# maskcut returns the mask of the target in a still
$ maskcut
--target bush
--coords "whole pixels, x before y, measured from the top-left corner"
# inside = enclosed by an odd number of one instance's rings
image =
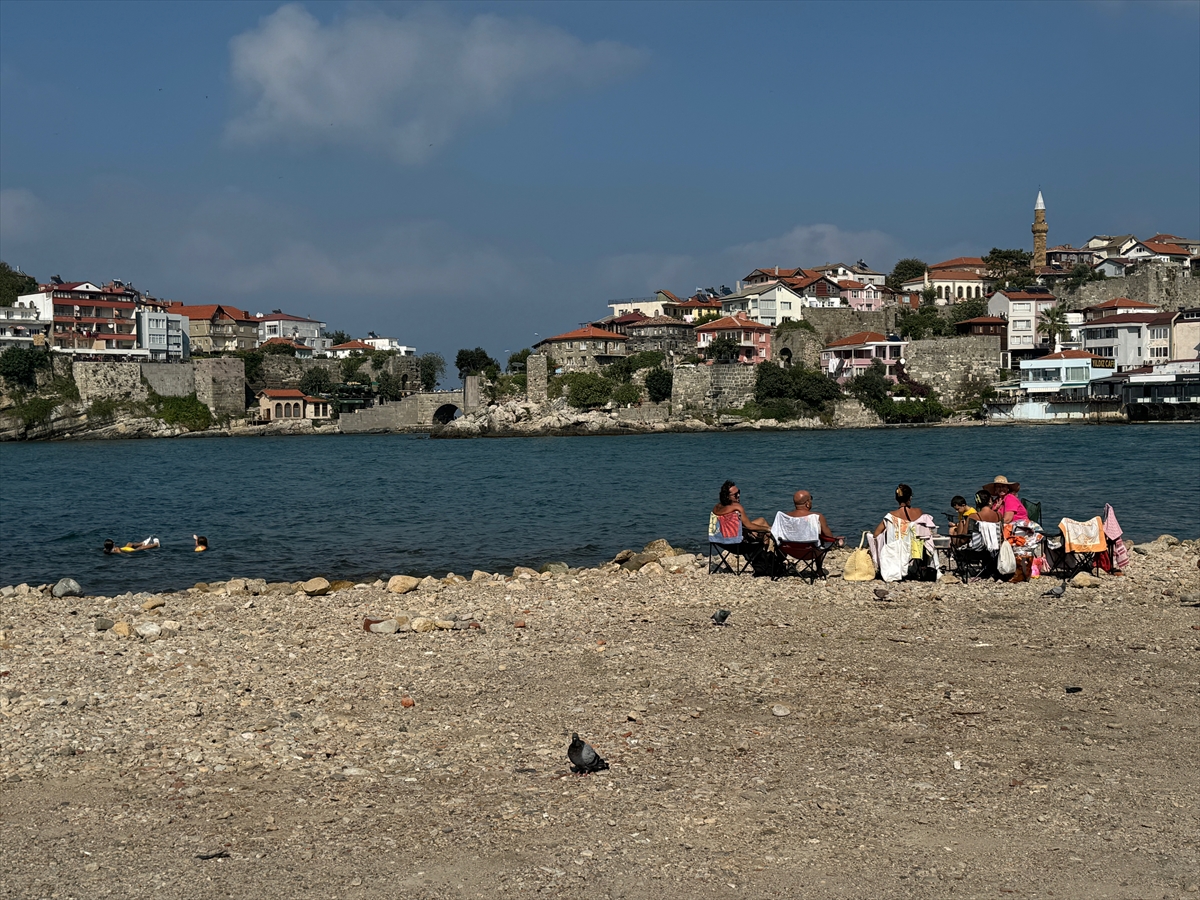
[[[818,371],[799,364],[785,370],[775,363],[767,362],[758,365],[756,373],[755,400],[761,407],[780,401],[793,401],[791,408],[794,415],[810,411],[818,412],[827,408],[828,404],[842,397],[842,391],[837,382]]]
[[[340,367],[340,374],[343,383],[359,382],[359,370],[364,363],[367,362],[367,357],[360,355],[348,357],[341,362]]]
[[[630,381],[634,373],[642,369],[651,368],[661,366],[665,359],[665,354],[660,351],[643,351],[620,359],[608,366],[605,370],[605,375],[612,380],[624,383]]]
[[[88,419],[112,419],[116,414],[124,405],[122,401],[112,398],[98,398],[91,403],[87,411]]]
[[[299,390],[309,395],[327,393],[332,390],[333,380],[328,370],[322,367],[314,367],[305,372],[299,383]]]
[[[547,384],[547,398],[551,400],[559,399],[563,396],[565,387],[564,376],[555,376],[549,378]]]
[[[402,399],[406,392],[403,386],[403,382],[400,376],[397,376],[385,371],[380,374],[378,380],[378,395],[386,400],[393,401]]]
[[[155,409],[156,416],[169,425],[179,425],[190,431],[200,431],[209,428],[214,422],[210,409],[192,393],[185,397],[163,397],[156,394],[151,395],[151,402]]]
[[[942,315],[937,306],[924,306],[917,310],[902,311],[898,325],[900,335],[915,340],[919,340],[929,337],[953,335],[955,331],[949,320]]]
[[[651,402],[659,403],[671,399],[673,387],[673,371],[659,367],[655,367],[648,372],[645,379],[647,393]]]
[[[788,319],[779,323],[775,330],[776,336],[790,331],[799,330],[805,330],[813,334],[817,333],[814,327],[808,320],[802,320]]]
[[[586,372],[577,372],[564,375],[563,379],[567,387],[567,395],[568,403],[577,408],[589,408],[599,406],[608,402],[612,395],[613,385],[608,379],[598,374]]]
[[[258,352],[269,355],[283,355],[295,357],[296,353],[296,348],[290,345],[289,344],[266,344],[262,346]]]
[[[48,423],[58,403],[57,398],[41,397],[33,397],[14,407],[15,414],[19,417],[26,428],[36,425],[42,425]]]
[[[506,368],[509,373],[520,373],[525,371],[528,357],[533,353],[528,347],[510,355],[507,360]]]
[[[30,390],[37,389],[36,375],[39,370],[51,369],[51,361],[49,352],[38,348],[11,347],[0,354],[0,373],[10,385],[23,387]]]
[[[235,353],[235,357],[242,359],[244,364],[244,372],[247,383],[258,384],[262,382],[262,370],[264,358],[264,354],[256,350],[242,350]],[[198,356],[194,352],[193,357]]]
[[[377,350],[369,354],[370,361],[372,370],[378,372],[382,371],[390,358],[394,353],[393,351]]]
[[[642,391],[638,386],[630,382],[618,385],[612,392],[611,396],[613,401],[623,406],[627,406],[642,402]]]

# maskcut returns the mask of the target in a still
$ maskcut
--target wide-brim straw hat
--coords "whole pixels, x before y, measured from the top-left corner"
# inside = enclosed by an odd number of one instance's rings
[[[1020,490],[1020,482],[1009,482],[1007,478],[1002,475],[997,475],[993,482],[986,485],[981,489],[994,496],[997,492],[997,487],[1003,487],[1014,494]]]

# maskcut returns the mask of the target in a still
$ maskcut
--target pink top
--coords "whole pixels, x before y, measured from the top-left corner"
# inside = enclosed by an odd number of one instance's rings
[[[1013,520],[1028,520],[1028,515],[1027,510],[1015,494],[1009,493],[1004,496],[999,511],[1001,517],[1010,512],[1013,514]]]

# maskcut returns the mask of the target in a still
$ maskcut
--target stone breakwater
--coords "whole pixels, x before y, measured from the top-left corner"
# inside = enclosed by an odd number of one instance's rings
[[[1195,897],[1200,771],[1195,753],[1200,719],[1200,542],[1165,537],[1137,547],[1127,573],[1046,598],[1048,578],[1025,584],[897,584],[878,599],[879,583],[773,581],[706,573],[706,561],[656,542],[595,569],[546,568],[353,584],[320,578],[280,584],[242,577],[169,593],[81,596],[72,584],[0,588],[0,846],[5,888],[13,896],[219,897],[388,896],[436,897],[782,895],[925,897],[1019,895]],[[613,767],[602,775],[571,777],[564,754],[572,730],[589,740]],[[718,607],[732,611],[724,628],[709,621]],[[847,550],[828,560],[839,573]]]

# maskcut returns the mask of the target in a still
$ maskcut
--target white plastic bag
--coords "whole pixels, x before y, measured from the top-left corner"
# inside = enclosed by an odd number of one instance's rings
[[[997,570],[1002,575],[1010,575],[1015,573],[1016,569],[1016,559],[1011,545],[1006,541],[1001,543],[997,561]]]
[[[880,572],[882,579],[886,582],[898,582],[906,575],[912,556],[912,542],[905,537],[885,544],[880,553]]]

